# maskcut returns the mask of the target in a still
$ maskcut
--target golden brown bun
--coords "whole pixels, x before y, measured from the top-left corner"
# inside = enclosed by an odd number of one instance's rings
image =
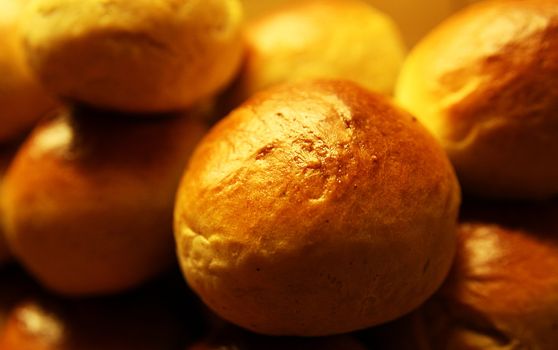
[[[438,297],[449,322],[443,320],[440,324],[452,326],[435,338],[437,349],[530,349],[547,350],[558,349],[558,201],[544,204],[508,206],[504,208],[485,206],[470,214],[460,226],[456,261],[448,280],[440,292]]]
[[[13,253],[22,264],[47,287],[61,293],[70,294],[88,294],[107,293],[128,288],[142,282],[166,268],[174,261],[172,230],[172,216],[175,193],[184,167],[192,150],[205,131],[205,125],[190,116],[160,118],[156,120],[137,120],[98,111],[63,111],[55,117],[41,124],[24,144],[6,175],[3,201],[8,241]]]
[[[191,106],[200,99],[213,94],[226,85],[233,76],[240,63],[243,50],[240,29],[242,10],[238,0],[207,0],[183,1],[161,0],[117,0],[108,2],[96,0],[31,0],[22,24],[27,53],[32,66],[41,80],[50,91],[64,97],[96,106],[124,111],[147,112],[176,110]]]
[[[225,319],[256,332],[274,335],[329,335],[366,327],[397,317],[420,304],[440,285],[448,270],[454,254],[456,216],[460,198],[457,181],[447,158],[435,141],[416,120],[381,97],[347,81],[326,80],[287,85],[257,95],[218,124],[200,144],[193,156],[178,193],[175,215],[175,233],[181,266],[190,285],[215,312]]]
[[[508,0],[480,2],[457,14],[444,22],[419,43],[409,56],[402,70],[396,91],[397,100],[423,122],[444,146],[456,168],[465,193],[491,197],[542,198],[558,195],[558,82],[558,2],[551,0]]]
[[[13,138],[32,128],[33,124],[46,112],[54,106],[54,102],[38,84],[33,76],[25,59],[23,49],[20,42],[19,21],[24,7],[28,0],[0,0],[0,7],[0,137],[0,143]]]
[[[447,280],[437,294],[417,312],[410,316],[405,324],[398,321],[394,325],[392,336],[416,340],[416,346],[407,349],[444,350],[525,350],[529,349],[546,350],[558,350],[558,201],[533,204],[484,204],[467,211],[459,230],[458,247],[455,264]]]
[[[347,335],[340,336],[320,337],[315,338],[311,337],[277,337],[265,336],[252,333],[233,326],[228,326],[219,330],[213,334],[187,347],[187,350],[292,350],[365,350],[366,348],[358,341],[354,337]]]
[[[246,30],[247,56],[237,82],[230,88],[230,104],[233,108],[256,92],[275,84],[317,78],[338,78],[352,80],[367,88],[388,94],[392,93],[399,70],[405,54],[405,49],[399,32],[394,22],[386,15],[361,0],[304,0],[291,3],[249,23]]]
[[[455,264],[442,288],[423,306],[415,312],[392,323],[369,331],[368,338],[375,348],[390,350],[525,350],[530,349],[545,350],[558,349],[558,200],[549,202],[516,204],[490,203],[467,205],[458,234],[458,246]]]
[[[133,292],[107,298],[101,298],[80,300],[62,299],[39,290],[16,303],[9,313],[6,325],[0,332],[0,349],[5,350],[184,350],[187,342],[191,342],[195,332],[189,324],[190,320],[181,317],[177,311],[174,302],[177,296],[173,291],[166,289],[165,281],[157,280],[156,283],[163,282],[163,286],[152,285]],[[192,311],[189,316],[200,316]]]

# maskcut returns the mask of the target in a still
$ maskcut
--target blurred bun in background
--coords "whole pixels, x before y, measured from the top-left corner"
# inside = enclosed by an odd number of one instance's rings
[[[174,1],[170,0],[119,0],[109,1],[87,0],[31,0],[22,23],[24,40],[28,59],[41,81],[51,92],[68,99],[99,107],[130,112],[160,112],[181,110],[191,106],[198,101],[215,93],[232,79],[240,63],[243,50],[241,35],[242,8],[237,0]]]
[[[507,1],[486,1],[472,6],[446,20],[420,42],[407,58],[399,80],[396,95],[398,102],[414,114],[437,138],[444,147],[456,169],[465,193],[486,197],[538,199],[558,195],[558,81],[558,2],[549,0],[511,0]]]
[[[236,106],[258,91],[276,84],[315,78],[338,78],[352,80],[369,89],[386,94],[392,93],[400,67],[405,55],[405,49],[401,35],[396,25],[390,17],[361,0],[302,0],[278,7],[264,15],[248,22],[245,32],[247,49],[245,61],[239,76],[230,90],[231,107]]]
[[[175,193],[183,170],[194,147],[206,130],[205,125],[195,118],[195,113],[140,120],[97,110],[79,108],[61,111],[39,125],[20,150],[5,177],[3,204],[8,242],[16,258],[46,287],[63,294],[82,295],[111,293],[135,286],[167,269],[175,260],[172,231],[172,217]]]

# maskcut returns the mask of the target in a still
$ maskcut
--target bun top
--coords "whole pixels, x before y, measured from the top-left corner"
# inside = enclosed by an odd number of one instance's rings
[[[479,2],[449,18],[438,26],[413,49],[402,69],[396,91],[397,101],[420,119],[439,140],[446,150],[456,169],[465,192],[481,196],[527,198],[547,198],[558,194],[558,140],[558,41],[558,2],[546,0],[508,0]]]
[[[405,54],[405,48],[399,30],[391,18],[363,1],[357,0],[303,0],[289,3],[247,24],[245,32],[247,50],[245,62],[235,84],[231,87],[232,103],[235,107],[259,90],[281,83],[323,78],[352,80],[369,89],[386,94],[391,95]]]
[[[109,1],[87,0],[31,0],[22,21],[23,35],[28,59],[41,81],[52,93],[98,107],[129,112],[160,112],[181,110],[191,106],[202,99],[211,96],[226,85],[233,76],[240,64],[243,48],[241,37],[242,9],[238,0],[173,1],[169,0],[113,0]]]
[[[412,106],[411,110],[420,110],[419,117],[444,140],[456,142],[465,140],[478,124],[487,121],[495,122],[499,120],[520,121],[526,118],[555,118],[555,111],[558,106],[558,11],[558,4],[552,0],[507,0],[503,1],[485,1],[471,6],[444,21],[419,43],[411,52],[401,74],[396,94],[402,104]],[[447,118],[436,118],[437,109],[448,111]]]

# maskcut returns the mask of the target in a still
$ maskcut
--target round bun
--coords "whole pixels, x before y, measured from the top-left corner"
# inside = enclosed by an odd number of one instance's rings
[[[27,54],[32,66],[44,84],[50,91],[66,98],[83,102],[95,106],[123,111],[148,112],[178,110],[192,105],[199,100],[215,93],[231,80],[240,63],[243,50],[240,29],[242,15],[240,3],[236,0],[176,1],[168,0],[117,0],[111,1],[87,0],[31,0],[22,25]]]
[[[15,138],[31,128],[36,121],[46,112],[54,106],[54,102],[38,84],[35,78],[31,73],[26,61],[20,42],[19,22],[26,0],[2,0],[0,4],[0,122],[0,142]]]
[[[247,25],[246,33],[247,57],[238,79],[231,89],[232,107],[242,102],[256,92],[275,84],[315,78],[336,78],[352,80],[367,88],[391,95],[405,54],[405,48],[400,34],[394,22],[386,15],[361,0],[301,0],[281,7]]]
[[[295,335],[312,336],[340,333],[370,326],[397,317],[419,305],[440,285],[450,267],[454,252],[456,216],[460,198],[458,185],[449,161],[430,134],[411,116],[395,107],[384,98],[347,81],[324,80],[282,86],[257,95],[216,125],[195,151],[179,189],[175,211],[175,233],[181,266],[190,285],[215,312],[225,319],[256,332],[277,335]]]
[[[432,337],[437,349],[506,349],[513,348],[549,350],[558,348],[558,208],[558,202],[502,207],[486,206],[469,215],[460,226],[456,261],[448,280],[437,296],[439,314],[437,318],[439,324],[450,328],[444,328]],[[434,324],[431,319],[427,324]],[[431,318],[435,313],[430,311]]]
[[[397,100],[424,123],[443,145],[454,165],[465,192],[479,196],[529,198],[543,198],[558,195],[558,73],[558,2],[551,0],[508,0],[504,1],[486,1],[472,6],[445,21],[419,43],[409,56],[403,67],[396,91]]]
[[[51,119],[39,125],[17,154],[6,175],[3,201],[8,242],[15,257],[45,286],[60,293],[76,295],[114,292],[139,284],[171,265],[175,258],[173,252],[172,219],[174,196],[185,165],[194,146],[205,131],[205,126],[190,116],[162,119],[138,120],[91,110],[61,112]]]

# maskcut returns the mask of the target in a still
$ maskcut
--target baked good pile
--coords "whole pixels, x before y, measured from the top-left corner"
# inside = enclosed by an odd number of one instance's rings
[[[445,19],[408,52],[395,21],[363,0],[295,0],[248,19],[243,14],[258,6],[247,0],[0,0],[0,350],[160,349],[164,350],[257,349],[433,349],[558,349],[558,2],[551,0],[482,0]]]

